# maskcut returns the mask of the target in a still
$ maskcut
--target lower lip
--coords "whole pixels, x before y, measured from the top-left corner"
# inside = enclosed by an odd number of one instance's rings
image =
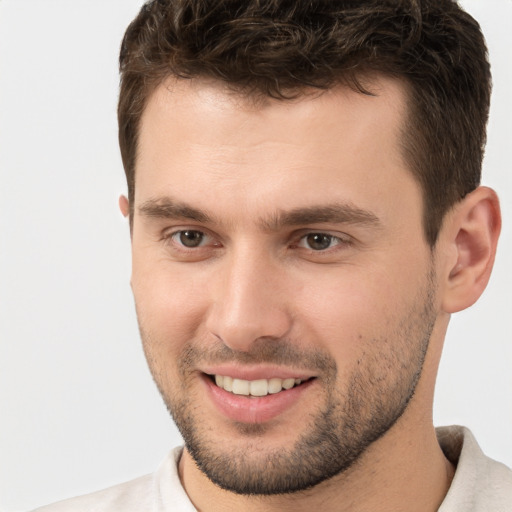
[[[314,384],[315,379],[308,380],[300,385],[287,390],[274,394],[270,394],[263,397],[251,397],[230,393],[219,387],[208,376],[204,376],[204,380],[210,397],[212,401],[224,416],[234,421],[255,424],[267,422],[282,414],[291,408],[301,399],[303,394]]]

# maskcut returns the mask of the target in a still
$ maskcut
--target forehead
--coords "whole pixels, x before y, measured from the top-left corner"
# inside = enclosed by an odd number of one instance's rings
[[[205,123],[214,123],[217,129],[213,135],[218,136],[224,135],[224,131],[218,132],[218,128],[229,128],[227,122],[253,127],[259,121],[268,122],[267,129],[273,128],[272,120],[278,120],[280,125],[296,125],[296,121],[308,124],[310,128],[318,128],[309,135],[322,137],[328,129],[336,131],[348,124],[355,126],[355,118],[365,121],[367,128],[386,123],[388,130],[402,125],[406,111],[407,86],[403,81],[378,75],[365,78],[363,85],[368,95],[341,84],[330,89],[322,90],[311,88],[305,89],[290,99],[277,99],[258,94],[247,94],[217,80],[200,78],[190,79],[169,78],[157,87],[150,95],[141,119],[141,139],[143,139],[145,130],[155,123],[165,124],[168,129],[172,120],[183,129],[187,129],[186,135],[194,136],[195,128],[199,130],[205,128]],[[300,131],[280,129],[279,139],[286,133],[296,138]],[[247,142],[248,130],[239,131],[239,136]],[[207,135],[208,129],[200,135]]]
[[[384,185],[412,177],[403,160],[400,142],[406,107],[406,93],[404,85],[397,80],[379,78],[373,80],[370,89],[374,95],[365,95],[343,86],[324,91],[310,91],[292,100],[259,99],[247,98],[230,90],[219,82],[196,79],[186,80],[169,80],[158,87],[150,97],[141,120],[136,171],[135,203],[170,195],[190,203],[209,202],[210,206],[217,207],[216,199],[222,196],[229,199],[233,206],[244,212],[249,205],[279,204],[295,208],[323,202],[342,202],[353,203],[362,200],[368,204],[381,195]]]

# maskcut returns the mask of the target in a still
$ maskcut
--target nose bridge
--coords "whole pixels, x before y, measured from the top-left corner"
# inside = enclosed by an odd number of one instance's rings
[[[222,262],[212,299],[212,306],[208,321],[208,330],[234,350],[247,351],[255,340],[265,337],[276,338],[284,337],[290,327],[291,321],[282,287],[282,270],[274,258],[260,248],[256,249],[251,243],[245,243],[232,251]]]

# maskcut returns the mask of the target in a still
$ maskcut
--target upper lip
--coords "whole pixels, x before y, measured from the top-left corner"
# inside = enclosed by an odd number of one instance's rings
[[[209,375],[214,375],[229,376],[233,378],[251,381],[263,379],[279,378],[282,379],[292,378],[306,380],[315,376],[307,371],[290,368],[268,365],[246,366],[230,364],[221,364],[223,365],[208,366],[201,368],[201,371]]]

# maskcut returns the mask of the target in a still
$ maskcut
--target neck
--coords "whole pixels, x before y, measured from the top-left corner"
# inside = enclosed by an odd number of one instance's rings
[[[343,473],[308,490],[292,494],[271,496],[243,496],[221,489],[210,481],[197,467],[185,449],[180,464],[180,476],[183,485],[195,507],[202,512],[211,512],[231,510],[243,510],[249,512],[293,511],[298,512],[317,509],[327,512],[362,511],[397,512],[414,510],[418,512],[434,512],[439,508],[449,488],[454,471],[440,448],[431,421],[427,427],[410,428],[410,423],[401,418],[383,437],[374,443],[369,448],[353,466]],[[409,425],[407,432],[401,427],[405,424]]]

